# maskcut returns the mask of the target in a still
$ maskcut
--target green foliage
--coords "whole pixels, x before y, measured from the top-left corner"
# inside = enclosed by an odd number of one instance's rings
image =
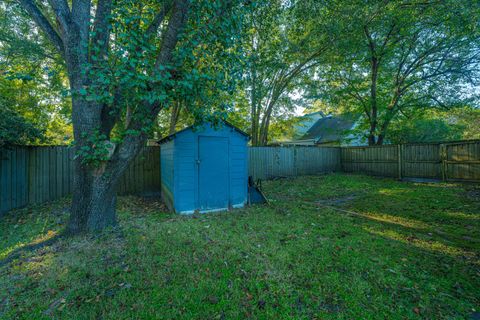
[[[476,86],[479,82],[478,53],[479,44],[478,7],[468,1],[454,1],[415,3],[408,1],[390,1],[386,4],[375,1],[268,1],[264,0],[223,2],[209,1],[192,1],[188,22],[170,65],[160,66],[158,73],[153,71],[168,19],[153,37],[147,33],[148,28],[164,2],[117,0],[107,27],[112,31],[106,55],[104,44],[90,43],[91,58],[84,70],[91,81],[72,95],[106,106],[107,112],[117,123],[108,139],[120,143],[128,136],[168,134],[171,124],[178,129],[197,122],[227,119],[260,140],[261,130],[268,141],[290,137],[298,107],[305,107],[315,110],[320,103],[332,113],[353,112],[361,121],[359,129],[369,131],[375,122],[373,133],[378,136],[391,125],[392,136],[400,134],[398,126],[405,123],[409,132],[433,125],[435,121],[415,120],[424,109],[449,108],[478,105]],[[72,141],[71,97],[67,92],[68,82],[64,64],[51,45],[37,29],[15,1],[7,0],[0,7],[0,69],[0,93],[3,103],[45,134],[43,143],[60,144]],[[478,137],[473,117],[462,117],[460,112],[451,111],[465,129],[464,137]],[[372,108],[372,57],[379,58],[375,103],[378,109],[374,120]],[[151,120],[151,104],[159,104],[161,110],[158,119]],[[375,54],[370,50],[366,29],[376,48]],[[179,105],[179,116],[171,120]],[[45,10],[53,22],[53,13]],[[130,128],[137,119],[140,125]]]
[[[408,118],[400,116],[393,122],[387,136],[390,143],[396,143],[436,142],[475,139],[480,138],[480,129],[478,125],[480,118],[480,109],[468,107],[458,107],[452,110],[430,110],[419,112],[413,116]]]
[[[448,123],[447,121],[437,118],[415,118],[413,119],[404,119],[398,123],[392,124],[392,127],[387,135],[388,141],[395,144],[406,143],[421,143],[436,142],[462,140],[462,135],[463,127]]]
[[[41,206],[35,206],[12,212],[0,220],[0,260],[20,252],[16,259],[0,267],[0,318],[73,319],[145,319],[156,318],[179,319],[311,319],[468,319],[478,308],[480,280],[478,276],[480,233],[480,205],[476,197],[480,190],[475,185],[410,183],[362,176],[336,175],[267,181],[263,186],[272,205],[253,207],[232,212],[185,217],[166,213],[160,202],[133,197],[119,198],[119,215],[121,230],[61,240],[33,251],[26,250],[25,246],[53,238],[65,228],[69,202],[64,200]]]
[[[448,117],[450,121],[454,123],[458,126],[465,128],[462,131],[462,139],[480,139],[480,108],[466,107],[461,107],[459,108],[455,108]]]
[[[111,18],[112,38],[107,60],[102,62],[102,57],[94,55],[87,72],[93,83],[77,92],[88,100],[107,105],[110,114],[118,114],[120,119],[113,132],[116,139],[120,141],[127,136],[142,133],[151,134],[153,129],[163,135],[168,129],[168,113],[178,101],[188,114],[187,121],[196,122],[227,117],[229,95],[233,94],[233,88],[240,75],[238,55],[235,47],[238,40],[243,6],[235,6],[225,15],[217,15],[222,6],[215,2],[205,1],[195,1],[191,3],[189,21],[174,52],[174,58],[171,65],[160,65],[158,72],[154,72],[158,51],[165,39],[148,34],[148,28],[163,2],[151,1],[134,2],[130,1],[119,1],[115,7]],[[160,123],[151,119],[152,105],[161,105]],[[133,120],[142,124],[133,129],[128,126]],[[100,54],[102,47],[93,46],[93,51]]]
[[[101,163],[108,160],[110,155],[110,151],[114,145],[107,139],[106,135],[102,134],[98,131],[93,134],[85,134],[85,138],[87,139],[87,143],[84,145],[77,148],[77,152],[74,156],[81,158],[83,164],[89,165],[95,167],[100,167]],[[136,133],[128,133],[134,135]]]
[[[373,138],[372,142],[388,133],[389,125],[394,123],[396,118],[404,115],[412,117],[418,114],[418,110],[474,105],[478,104],[478,92],[473,89],[480,81],[478,52],[480,37],[478,28],[479,8],[469,1],[450,1],[416,4],[409,1],[391,1],[386,4],[375,1],[352,1],[346,5],[334,2],[330,5],[343,23],[341,34],[334,42],[334,48],[328,62],[319,68],[318,81],[312,96],[317,98],[339,109],[356,112],[364,122]]]
[[[27,120],[16,112],[3,105],[0,100],[0,147],[11,145],[19,145],[30,144],[36,142],[40,142],[45,139],[44,133],[31,122]]]
[[[280,128],[294,117],[295,109],[305,103],[300,92],[326,49],[329,41],[329,34],[320,32],[320,29],[332,22],[327,14],[319,13],[316,18],[317,29],[310,28],[311,21],[302,18],[297,11],[301,3],[290,3],[283,1],[262,1],[253,1],[253,10],[246,15],[245,34],[242,44],[243,52],[245,56],[244,77],[239,88],[242,92],[241,98],[249,102],[248,112],[250,119],[250,127],[248,131],[252,136],[252,144],[257,145],[263,145],[273,138],[279,138],[285,135]]]
[[[33,25],[15,1],[5,1],[0,6],[0,54],[0,108],[8,110],[1,110],[13,117],[21,117],[22,121],[42,133],[42,139],[31,131],[31,137],[21,138],[25,132],[13,125],[6,131],[1,131],[0,135],[18,136],[17,143],[67,144],[72,140],[72,132],[70,115],[71,103],[66,91],[67,81],[63,66],[53,52],[51,47],[41,34],[36,33],[32,36]],[[21,131],[14,132],[15,128]]]

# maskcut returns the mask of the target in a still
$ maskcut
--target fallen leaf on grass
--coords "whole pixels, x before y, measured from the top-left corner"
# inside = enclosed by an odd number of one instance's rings
[[[265,308],[266,302],[263,300],[259,300],[257,304],[258,308],[262,310]]]
[[[219,301],[218,297],[214,296],[209,296],[208,298],[208,302],[212,304],[217,304]]]
[[[61,310],[64,308],[66,300],[64,297],[61,298],[54,301],[50,304],[48,309],[43,312],[45,315],[49,315],[51,316],[56,309]]]

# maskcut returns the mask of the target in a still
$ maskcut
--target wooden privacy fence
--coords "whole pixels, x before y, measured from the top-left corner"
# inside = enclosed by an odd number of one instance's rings
[[[396,177],[401,179],[418,178],[431,179],[449,181],[480,181],[480,140],[465,141],[444,143],[414,144],[356,147],[345,147],[341,149],[341,156],[342,170],[345,172],[355,172],[388,177]]]
[[[0,150],[0,214],[15,208],[19,208],[31,204],[36,204],[60,198],[71,193],[73,184],[73,149],[63,146],[53,147],[16,147]],[[119,182],[117,191],[121,194],[146,193],[159,190],[160,182],[159,157],[160,147],[147,147],[131,164]]]
[[[276,177],[287,177],[316,174],[337,171],[341,169],[340,162],[340,148],[336,147],[249,147],[249,175],[256,179],[270,179]]]
[[[276,177],[287,177],[341,171],[400,178],[424,178],[451,181],[480,181],[480,140],[445,143],[395,145],[364,147],[249,147],[249,174],[256,179],[268,179]],[[72,193],[73,151],[70,147],[16,147],[0,150],[0,214],[12,209],[53,200]],[[118,184],[118,193],[125,194],[160,192],[160,147],[154,146],[145,148],[129,167]]]

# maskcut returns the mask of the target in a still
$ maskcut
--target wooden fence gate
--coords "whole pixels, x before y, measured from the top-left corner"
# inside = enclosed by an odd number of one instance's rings
[[[480,181],[480,141],[469,141],[454,143],[443,144],[441,150],[443,171],[444,173],[444,179],[448,181]]]

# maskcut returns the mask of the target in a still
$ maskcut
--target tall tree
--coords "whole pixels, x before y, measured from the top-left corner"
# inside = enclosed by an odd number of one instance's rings
[[[354,1],[339,9],[343,19],[348,19],[351,32],[345,33],[337,45],[329,67],[323,69],[320,77],[322,94],[334,104],[342,105],[355,110],[361,115],[368,132],[368,141],[370,145],[383,144],[389,127],[393,120],[401,114],[407,114],[413,110],[423,108],[448,107],[462,104],[473,97],[471,87],[479,84],[480,56],[478,21],[478,7],[473,2],[461,1],[423,2],[407,1]]]
[[[99,0],[95,2],[88,0],[51,0],[46,2],[31,0],[18,0],[24,9],[48,38],[65,63],[72,97],[72,116],[76,156],[74,166],[74,178],[73,199],[68,229],[69,233],[93,232],[116,224],[115,206],[116,202],[115,187],[119,178],[133,158],[139,153],[160,110],[167,107],[171,100],[179,96],[188,97],[201,90],[203,79],[222,81],[225,76],[224,70],[210,70],[206,75],[193,68],[182,68],[196,58],[214,55],[223,60],[223,66],[228,67],[234,53],[228,50],[235,41],[240,20],[237,11],[245,6],[235,1],[206,1],[173,0],[155,1]],[[118,139],[113,139],[113,131]]]
[[[278,0],[279,1],[255,1],[255,8],[247,17],[247,31],[244,40],[244,52],[246,56],[244,84],[244,89],[249,93],[251,125],[250,131],[253,145],[264,145],[268,143],[269,129],[273,118],[276,114],[281,116],[285,109],[292,108],[295,103],[294,93],[299,88],[303,76],[319,64],[321,57],[327,50],[332,37],[328,32],[318,32],[318,28],[313,31],[309,26],[297,13],[297,5]],[[322,20],[322,26],[326,24]]]

